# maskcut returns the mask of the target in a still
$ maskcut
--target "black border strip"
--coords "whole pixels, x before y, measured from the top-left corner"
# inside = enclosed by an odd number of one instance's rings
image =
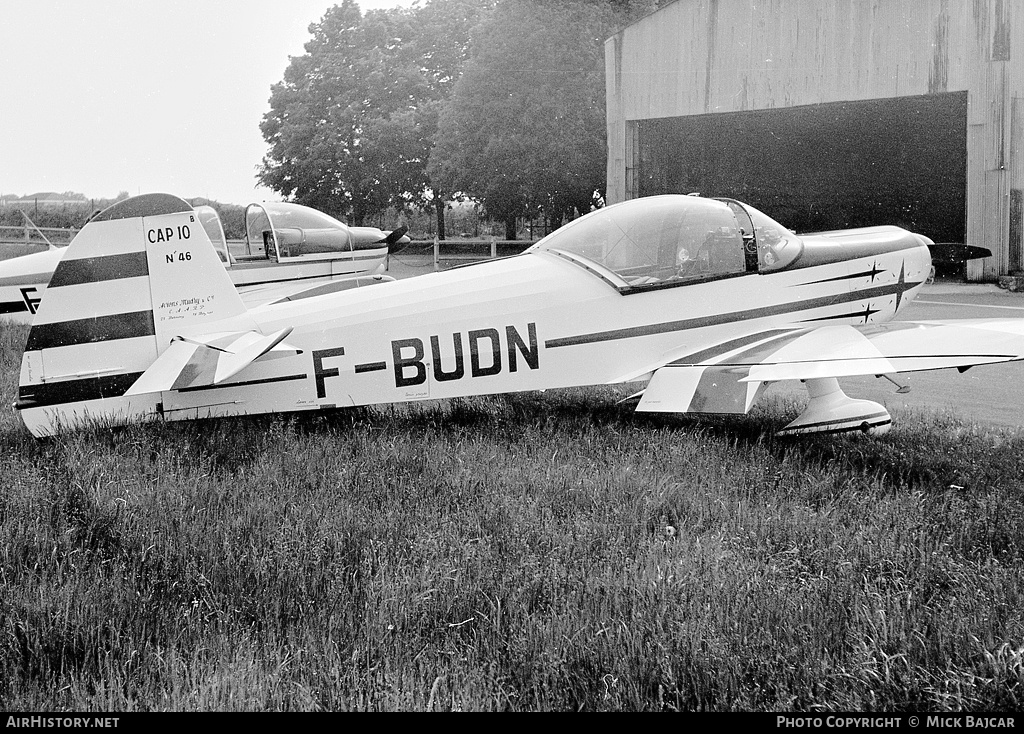
[[[27,304],[23,301],[18,301],[14,302],[0,302],[0,314],[8,314],[26,312],[28,308]]]
[[[357,270],[350,273],[326,274],[319,274],[297,277],[285,277],[269,280],[264,280],[248,282],[236,282],[232,280],[235,287],[239,289],[249,288],[262,285],[292,282],[298,282],[310,280],[326,280],[325,285],[336,280],[340,280],[351,277],[372,277],[373,273],[357,274]],[[241,273],[248,272],[243,270],[238,270],[234,272]],[[229,267],[226,272],[231,275],[232,271]]]
[[[20,410],[81,402],[91,400],[122,397],[141,376],[142,371],[122,374],[24,386],[20,387],[16,408]],[[304,373],[271,378],[267,378],[233,383],[190,387],[175,391],[181,393],[283,382],[306,379],[309,375]]]
[[[245,381],[228,383],[223,383],[185,387],[173,391],[181,393],[220,389],[284,382],[307,379],[308,374],[306,373],[258,379]]]
[[[19,410],[101,399],[121,397],[142,376],[142,372],[127,373],[24,386],[19,387],[18,399],[14,407]]]

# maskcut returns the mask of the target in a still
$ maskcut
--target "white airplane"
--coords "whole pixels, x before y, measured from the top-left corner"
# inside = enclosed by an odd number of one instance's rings
[[[893,318],[917,294],[931,272],[930,239],[891,225],[798,236],[756,209],[733,200],[671,195],[632,200],[589,213],[550,234],[520,255],[352,290],[321,294],[318,289],[249,309],[239,296],[191,205],[171,195],[151,193],[113,205],[85,226],[62,259],[31,327],[23,357],[16,408],[32,434],[42,437],[82,425],[298,411],[602,384],[647,383],[634,397],[639,411],[744,414],[770,382],[800,379],[807,387],[810,403],[781,433],[888,431],[891,415],[878,403],[846,397],[836,378],[977,365],[1024,358],[1024,319],[894,323]]]
[[[373,227],[351,227],[315,209],[292,203],[249,204],[245,211],[245,254],[233,254],[229,251],[222,224],[217,211],[209,206],[194,207],[195,216],[214,246],[219,258],[248,306],[279,298],[315,282],[335,281],[336,287],[351,287],[362,284],[359,278],[382,274],[387,254],[398,245],[410,242],[403,228],[390,232]],[[67,247],[51,247],[44,251],[0,261],[0,318],[23,323],[32,321],[52,276]]]

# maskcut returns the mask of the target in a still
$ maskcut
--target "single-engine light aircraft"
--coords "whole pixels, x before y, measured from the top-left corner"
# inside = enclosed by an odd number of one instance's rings
[[[799,236],[752,207],[731,199],[668,195],[631,200],[588,213],[552,233],[518,255],[363,288],[324,293],[319,288],[247,309],[190,204],[169,194],[147,194],[115,204],[86,224],[61,260],[27,337],[16,407],[32,434],[43,437],[84,424],[301,411],[578,386],[641,382],[637,411],[746,414],[766,384],[784,380],[804,381],[810,399],[805,411],[780,431],[784,434],[889,430],[891,416],[880,403],[846,397],[836,378],[978,365],[1024,358],[1024,320],[892,321],[918,292],[931,272],[930,238],[890,225]]]
[[[206,205],[194,207],[193,217],[202,227],[247,306],[280,298],[314,283],[334,281],[334,288],[354,287],[370,281],[360,280],[382,272],[388,252],[409,241],[404,228],[389,232],[373,227],[349,226],[315,209],[292,203],[249,204],[244,213],[245,227],[244,253],[232,254],[229,250],[221,220],[215,209]],[[67,247],[51,247],[44,251],[0,261],[0,317],[23,323],[32,321],[52,276]],[[152,233],[155,245],[163,241],[166,234],[155,229]]]

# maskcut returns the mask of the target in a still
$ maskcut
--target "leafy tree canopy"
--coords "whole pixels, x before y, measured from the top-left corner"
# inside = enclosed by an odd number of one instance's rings
[[[261,130],[270,147],[259,170],[260,182],[296,201],[361,223],[366,216],[389,208],[436,207],[442,237],[444,201],[453,193],[479,200],[490,217],[513,222],[515,218],[543,213],[555,221],[590,208],[605,186],[604,40],[625,24],[656,7],[655,0],[433,0],[421,5],[362,14],[355,0],[343,0],[310,27],[311,38],[302,56],[292,58],[282,81],[274,86]]]
[[[427,5],[368,12],[364,17],[355,0],[343,0],[309,28],[312,38],[305,46],[306,54],[292,58],[281,82],[272,88],[269,110],[260,127],[270,147],[259,171],[260,182],[301,203],[351,219],[355,223],[388,207],[426,206],[432,199],[425,168],[437,120],[437,105],[449,92],[468,53],[469,30],[490,0],[431,0]]]
[[[515,218],[543,213],[556,221],[589,209],[604,190],[606,154],[604,40],[637,16],[656,8],[651,0],[502,0],[478,27],[472,54],[441,113],[429,170],[435,183],[446,190],[461,191],[481,202],[489,216],[506,222],[506,236],[513,238]]]

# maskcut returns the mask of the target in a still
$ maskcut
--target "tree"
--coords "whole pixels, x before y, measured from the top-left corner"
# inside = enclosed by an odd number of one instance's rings
[[[361,30],[362,18],[358,5],[352,0],[345,0],[325,13],[321,21],[309,27],[313,37],[305,46],[306,54],[292,59],[285,72],[283,81],[272,88],[269,111],[261,124],[261,132],[271,147],[264,160],[258,177],[263,184],[299,202],[328,212],[349,215],[359,224],[366,213],[381,205],[379,194],[367,187],[360,154],[361,121],[370,105],[381,101],[367,99],[365,82],[373,70]]]
[[[441,113],[429,168],[434,185],[443,190],[461,191],[480,202],[489,216],[505,222],[507,239],[515,239],[517,218],[544,214],[556,222],[591,208],[604,191],[606,172],[606,141],[604,75],[604,41],[636,15],[654,9],[651,0],[563,0],[557,3],[540,0],[503,0],[479,26],[472,55]]]
[[[468,51],[469,29],[490,5],[489,0],[432,0],[424,6],[370,12],[363,16],[354,0],[346,0],[326,12],[320,22],[310,26],[312,37],[303,56],[293,58],[281,82],[272,88],[271,107],[260,127],[270,147],[258,175],[263,184],[301,203],[349,217],[358,225],[369,215],[389,208],[437,206],[442,229],[444,201],[432,187],[426,168],[437,121],[437,105],[450,91]]]

